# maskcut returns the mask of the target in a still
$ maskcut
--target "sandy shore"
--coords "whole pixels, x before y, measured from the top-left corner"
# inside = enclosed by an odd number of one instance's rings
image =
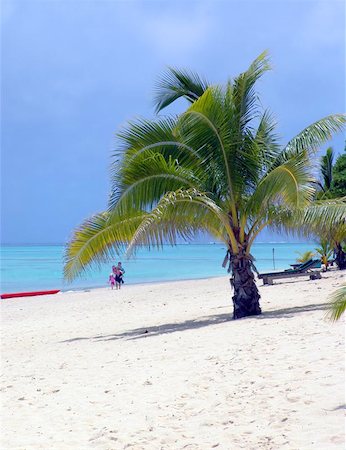
[[[327,297],[345,278],[341,271],[323,275],[323,280],[286,282],[260,288],[264,315],[232,322],[228,278],[147,285],[127,286],[120,291],[98,290],[2,301],[2,422],[1,445],[2,450],[126,449],[147,450],[274,449],[302,450],[313,449],[331,450],[344,448],[344,323],[331,324],[323,319]]]

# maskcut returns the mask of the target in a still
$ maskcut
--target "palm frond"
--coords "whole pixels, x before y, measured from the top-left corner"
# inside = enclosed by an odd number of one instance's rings
[[[155,121],[142,118],[138,118],[137,120],[129,121],[117,134],[118,141],[117,142],[117,152],[115,153],[115,157],[121,156],[125,153],[129,153],[132,154],[143,148],[156,142],[167,141],[176,141],[174,132],[177,122],[177,117],[161,117]]]
[[[303,227],[314,231],[318,234],[325,234],[329,229],[329,233],[333,229],[341,228],[345,229],[346,221],[346,197],[338,199],[331,199],[315,201],[301,212],[296,219],[297,220],[302,223]],[[321,233],[318,233],[319,229]]]
[[[224,119],[224,112],[221,89],[217,87],[210,87],[205,92],[186,112],[181,115],[177,128],[180,135],[184,142],[195,148],[202,148],[207,152],[211,152],[213,161],[217,164],[220,171],[223,171],[224,177],[228,182],[226,188],[232,192],[232,180],[229,165],[227,151],[230,138],[227,127],[227,123]]]
[[[273,116],[269,111],[270,110],[265,110],[261,117],[256,133],[254,142],[259,148],[260,161],[262,170],[266,170],[270,167],[272,163],[280,152],[281,148],[278,142],[278,135],[275,133],[276,123]]]
[[[71,281],[88,269],[92,263],[98,265],[108,261],[125,250],[127,244],[131,239],[137,228],[146,214],[140,211],[127,211],[126,216],[120,216],[112,215],[108,212],[103,212],[95,215],[86,220],[78,229],[76,229],[71,240],[66,248],[64,258],[65,262],[64,267],[64,276],[66,280]]]
[[[321,169],[321,173],[324,181],[323,190],[326,191],[330,189],[332,183],[333,173],[333,167],[334,153],[332,147],[330,147],[326,150],[326,154],[321,158],[321,163],[320,165]]]
[[[146,193],[140,203],[140,207],[148,206],[158,201],[161,195],[168,191],[173,191],[181,187],[187,187],[206,179],[207,166],[210,161],[210,154],[203,148],[194,147],[182,140],[177,127],[177,120],[161,119],[156,122],[141,119],[131,123],[118,134],[119,142],[119,150],[115,153],[112,168],[112,189],[109,204],[109,209],[114,209],[125,196],[130,204],[135,197],[140,199],[140,194]],[[151,194],[154,194],[149,202],[148,198]]]
[[[186,99],[191,103],[198,99],[205,91],[208,87],[209,83],[201,78],[198,74],[185,70],[180,70],[175,68],[169,67],[156,84],[156,92],[154,104],[155,104],[155,109],[157,113],[178,99],[182,97]]]
[[[299,209],[279,208],[280,207],[269,209],[271,227],[279,231],[286,231],[301,236],[321,236],[336,239],[346,235],[346,197],[345,198],[321,200],[313,202],[304,208]]]
[[[239,131],[243,131],[248,124],[257,116],[258,98],[255,90],[254,89],[255,84],[266,71],[270,70],[270,66],[267,51],[260,54],[252,63],[246,71],[234,79],[233,86],[233,102],[235,109],[235,122],[239,128]]]
[[[279,165],[288,158],[302,151],[308,151],[310,155],[315,153],[321,145],[330,140],[333,135],[343,130],[346,122],[346,116],[343,114],[333,114],[335,115],[330,115],[318,121],[307,127],[290,141],[288,143],[274,163],[274,165]]]
[[[304,252],[295,252],[299,254],[298,255],[297,262],[302,263],[304,263],[308,261],[314,257],[316,253],[311,250],[308,250]]]
[[[331,301],[328,312],[326,316],[326,318],[332,321],[336,321],[339,320],[344,313],[346,309],[346,284],[344,284],[337,290],[333,293],[331,297]]]
[[[129,121],[127,125],[122,128],[117,134],[116,146],[112,156],[111,171],[111,177],[113,184],[117,184],[119,176],[121,178],[120,171],[121,167],[126,163],[126,159],[130,159],[145,149],[154,149],[153,145],[161,143],[163,144],[157,148],[162,151],[165,156],[173,155],[177,148],[175,144],[176,140],[174,132],[177,122],[176,118],[168,118],[161,118],[156,121],[140,118],[134,121]],[[165,144],[172,141],[172,145]]]
[[[234,222],[237,223],[237,216],[235,212],[234,205],[239,202],[243,192],[256,184],[260,168],[258,162],[258,146],[250,130],[245,131],[242,136],[232,134],[232,116],[229,112],[231,105],[227,103],[227,93],[220,87],[213,86],[207,89],[205,93],[181,116],[178,122],[177,129],[181,140],[193,148],[199,148],[208,164],[204,168],[209,172],[209,177],[217,173],[216,183],[210,185],[219,186],[218,195],[228,199]],[[240,138],[238,143],[234,138]],[[210,191],[209,187],[204,190]]]
[[[205,194],[194,189],[184,190],[180,189],[176,191],[168,193],[161,199],[157,205],[143,220],[136,231],[128,247],[128,255],[132,252],[137,245],[156,246],[162,246],[163,242],[167,242],[174,245],[178,236],[185,239],[194,235],[198,229],[211,232],[217,239],[221,239],[227,243],[229,239],[233,237],[233,243],[235,244],[234,236],[229,237],[229,233],[233,234],[228,222],[228,216],[216,205],[214,201]]]
[[[253,194],[249,199],[246,206],[247,215],[267,215],[269,209],[272,205],[276,204],[290,208],[298,209],[306,206],[312,201],[315,191],[312,184],[312,179],[309,161],[306,153],[301,152],[277,167],[267,173],[258,184]]]
[[[322,257],[324,257],[328,260],[333,254],[333,247],[331,244],[330,240],[325,239],[321,238],[319,242],[319,246],[315,248],[316,252]]]
[[[167,192],[176,190],[183,187],[187,188],[199,186],[199,182],[197,176],[197,172],[180,165],[179,161],[170,157],[167,160],[161,153],[151,152],[146,152],[131,163],[123,167],[119,181],[115,191],[112,192],[109,204],[110,210],[125,210],[129,208],[140,208],[146,209],[150,208],[159,201],[162,196]]]

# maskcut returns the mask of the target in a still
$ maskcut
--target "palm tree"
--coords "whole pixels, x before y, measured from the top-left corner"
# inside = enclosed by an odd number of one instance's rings
[[[332,197],[339,197],[346,196],[346,143],[345,145],[344,152],[339,155],[333,167],[332,175],[332,183],[330,188],[330,192]]]
[[[327,150],[325,155],[321,157],[320,168],[321,174],[323,179],[323,183],[319,182],[317,184],[320,188],[316,193],[316,198],[321,199],[340,197],[340,195],[335,195],[335,191],[333,191],[335,168],[333,165],[334,159],[334,152],[331,146]],[[340,269],[346,269],[346,254],[343,248],[342,243],[346,236],[345,225],[346,218],[344,217],[338,227],[334,229],[328,228],[327,230],[323,230],[323,234],[319,233],[320,240],[326,244],[327,242],[333,242],[334,246],[335,262]],[[325,253],[321,256],[326,260],[326,255]],[[337,164],[340,159],[340,157],[338,157]],[[328,263],[326,263],[326,268],[328,267]]]
[[[225,244],[227,251],[223,264],[232,275],[234,319],[260,314],[259,294],[254,277],[254,259],[251,254],[251,247],[259,233],[268,226],[280,228],[297,228],[301,224],[318,223],[322,226],[338,221],[345,212],[346,204],[340,200],[321,201],[312,204],[314,197],[312,158],[317,148],[343,127],[346,119],[341,115],[331,115],[307,127],[283,147],[279,145],[272,116],[267,110],[261,111],[254,84],[270,68],[266,53],[262,53],[245,72],[223,86],[210,86],[195,75],[173,69],[161,80],[156,101],[157,111],[181,97],[187,98],[190,103],[189,109],[177,117],[161,117],[153,121],[142,119],[132,122],[118,134],[120,144],[115,154],[112,169],[112,188],[108,211],[91,217],[76,230],[66,252],[65,277],[70,281],[93,262],[99,263],[126,249],[130,255],[140,245],[161,247],[165,243],[176,244],[178,238],[189,239],[199,231],[206,231]]]
[[[325,239],[321,239],[319,243],[319,247],[315,247],[316,252],[320,255],[322,263],[325,265],[326,270],[328,270],[329,260],[333,255],[333,248],[329,240]]]
[[[328,147],[326,151],[326,153],[321,159],[320,168],[323,180],[323,184],[321,184],[322,189],[324,193],[327,193],[330,189],[332,184],[333,178],[333,170],[334,152],[332,147]]]
[[[298,259],[297,257],[297,262],[302,263],[304,263],[308,261],[314,257],[315,255],[315,253],[313,251],[309,250],[308,251],[302,252],[297,252],[299,255]]]

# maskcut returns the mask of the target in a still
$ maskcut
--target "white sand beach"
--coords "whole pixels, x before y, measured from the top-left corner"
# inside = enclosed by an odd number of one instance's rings
[[[277,449],[299,450],[318,449],[325,450],[344,449],[344,321],[334,324],[324,320],[327,296],[346,279],[342,272],[325,273],[322,280],[310,281],[297,279],[260,287],[263,316],[231,321],[231,295],[227,278],[127,286],[119,291],[104,289],[1,301],[2,317],[2,419],[1,450],[79,450],[90,449],[113,450],[123,449],[144,450]]]

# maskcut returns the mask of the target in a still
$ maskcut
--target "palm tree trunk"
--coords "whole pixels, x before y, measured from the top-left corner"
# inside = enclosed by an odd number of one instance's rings
[[[340,270],[342,270],[346,269],[346,255],[342,248],[341,243],[337,242],[339,243],[336,243],[335,254],[335,259],[336,263]]]
[[[245,254],[245,251],[244,254],[236,255],[231,256],[231,267],[233,274],[233,278],[230,282],[234,289],[234,294],[232,298],[234,310],[233,313],[233,319],[239,319],[239,318],[261,314],[261,310],[259,302],[260,296],[255,282],[255,278],[252,270],[250,257]]]

